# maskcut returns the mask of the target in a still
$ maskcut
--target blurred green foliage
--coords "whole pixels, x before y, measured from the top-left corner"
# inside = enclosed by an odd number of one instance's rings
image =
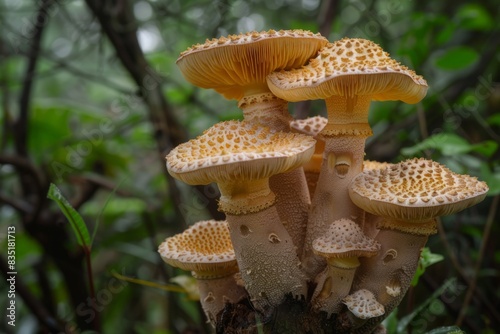
[[[493,197],[500,195],[500,8],[495,0],[473,3],[461,0],[434,1],[354,0],[331,1],[325,0],[185,0],[139,0],[135,1],[102,1],[108,11],[119,5],[129,6],[136,20],[137,35],[151,71],[159,74],[165,99],[189,137],[194,137],[217,121],[242,118],[235,102],[226,100],[215,92],[194,87],[185,81],[175,65],[179,53],[191,45],[213,37],[252,30],[299,28],[320,31],[331,41],[347,36],[366,38],[377,42],[394,57],[423,76],[429,84],[428,96],[416,106],[393,102],[373,103],[369,120],[375,133],[368,141],[366,153],[368,159],[393,162],[415,156],[427,156],[460,173],[468,173],[486,181],[490,187],[489,197],[481,204],[459,214],[441,219],[444,235],[432,236],[428,244],[433,253],[442,254],[445,259],[426,270],[392,319],[411,319],[410,325],[396,331],[418,333],[454,324],[461,309],[470,280],[477,274],[477,285],[462,325],[469,333],[490,333],[500,326],[496,305],[500,295],[500,251],[496,242],[483,234],[489,218],[499,223]],[[10,225],[16,226],[17,271],[31,293],[71,329],[78,311],[86,319],[99,314],[103,333],[184,333],[208,330],[199,306],[185,295],[118,280],[112,273],[167,285],[169,279],[186,273],[162,264],[155,248],[164,238],[182,230],[196,218],[207,216],[205,194],[180,184],[184,216],[178,216],[166,178],[164,162],[158,152],[154,125],[138,92],[149,84],[145,79],[139,88],[116,57],[116,51],[85,2],[59,0],[48,13],[34,80],[28,126],[28,158],[74,202],[78,201],[86,183],[98,184],[98,190],[77,208],[91,231],[97,227],[92,253],[97,302],[74,310],[60,269],[25,228],[10,198],[20,202],[32,200],[23,198],[17,170],[7,162],[0,165],[0,248],[6,249],[5,232]],[[0,140],[0,157],[14,154],[14,136],[8,127],[18,115],[36,19],[37,6],[43,2],[0,0],[0,82],[2,134]],[[14,331],[2,322],[0,331],[24,333],[42,332],[35,317],[18,295],[17,325]],[[313,101],[309,104],[292,104],[290,111],[298,117],[325,113],[323,101]],[[457,279],[454,293],[434,294],[450,279]],[[69,236],[60,242],[77,249],[76,240]],[[487,235],[498,235],[500,226],[494,223]],[[0,295],[0,306],[4,307],[8,301],[5,293]],[[429,300],[438,301],[441,308],[432,308]],[[114,189],[118,189],[103,210],[103,206]],[[482,255],[480,251],[482,242],[488,242]],[[54,202],[45,205],[57,212]],[[475,271],[476,261],[482,261],[479,270]],[[56,224],[69,224],[63,219]]]

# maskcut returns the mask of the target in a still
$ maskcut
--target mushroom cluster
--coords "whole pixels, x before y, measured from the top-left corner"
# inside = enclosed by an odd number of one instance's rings
[[[303,305],[285,321],[297,332],[320,332],[327,327],[338,332],[372,333],[401,301],[409,286],[428,236],[436,232],[436,217],[452,214],[483,201],[488,189],[487,184],[467,175],[458,175],[436,162],[423,159],[412,159],[394,164],[364,161],[365,140],[372,132],[367,120],[371,100],[398,100],[408,103],[417,103],[426,95],[427,83],[423,78],[393,59],[376,44],[365,39],[347,38],[331,43],[319,34],[301,30],[271,30],[228,36],[198,44],[181,53],[177,63],[187,81],[200,87],[213,89],[228,99],[236,99],[243,115],[243,121],[228,121],[215,124],[200,136],[176,147],[166,156],[168,172],[175,178],[191,185],[217,184],[220,190],[219,209],[227,215],[224,222],[206,221],[197,223],[181,234],[166,239],[159,249],[162,258],[170,265],[192,271],[199,284],[202,305],[209,321],[220,332],[234,319],[255,319],[254,331],[245,320],[245,332],[257,332],[257,323],[277,328],[290,300]],[[305,120],[294,120],[288,112],[288,102],[324,98],[329,118],[316,117]],[[251,306],[245,310],[255,316],[237,314],[244,307],[233,307],[237,304]],[[238,330],[238,324],[232,324],[232,330]]]

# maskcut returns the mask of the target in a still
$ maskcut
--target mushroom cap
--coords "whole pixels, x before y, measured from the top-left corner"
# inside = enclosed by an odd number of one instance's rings
[[[292,131],[305,134],[314,137],[316,140],[318,135],[321,131],[328,123],[328,119],[324,117],[320,116],[312,116],[314,117],[309,117],[305,119],[297,119],[290,122],[290,127]]]
[[[231,240],[227,221],[206,220],[198,222],[191,226],[183,232],[168,238],[159,246],[158,251],[165,262],[172,266],[191,271],[205,273],[210,273],[215,275],[219,274],[226,275],[237,272],[238,268],[234,251]]]
[[[468,175],[462,175],[454,173],[444,166],[434,161],[414,158],[380,169],[365,170],[353,179],[349,188],[349,194],[352,201],[359,207],[372,214],[383,217],[416,222],[421,221],[428,221],[434,218],[455,213],[478,203],[484,199],[488,190],[486,183]]]
[[[407,103],[417,103],[425,96],[428,88],[426,81],[414,72],[390,57],[380,46],[369,40],[354,38],[345,38],[334,43],[329,43],[320,50],[318,56],[299,69],[276,72],[269,75],[267,79],[270,90],[277,96],[288,101],[294,102],[304,100],[325,99],[333,95],[344,96],[367,95],[373,100],[400,100]]]
[[[297,68],[303,65],[311,58],[316,55],[318,50],[328,42],[322,35],[303,30],[270,30],[261,32],[252,31],[244,34],[234,35],[217,39],[208,40],[203,44],[196,44],[180,54],[177,63],[186,80],[197,86],[204,88],[212,88],[228,99],[235,99],[240,100],[245,94],[245,90],[252,86],[266,85],[266,76],[274,71]]]
[[[380,249],[380,244],[375,240],[365,236],[359,226],[353,221],[349,219],[339,219],[332,223],[325,235],[314,240],[312,244],[313,250],[315,254],[328,258],[366,257],[368,257],[376,255]]]
[[[289,171],[298,167],[309,161],[314,151],[315,141],[312,137],[295,133],[273,132],[267,127],[256,125],[243,121],[226,121],[214,125],[200,136],[176,147],[167,156],[167,169],[172,176],[189,184],[207,184],[213,182],[227,182],[268,178],[272,175]]]
[[[363,163],[363,170],[380,169],[388,167],[392,165],[391,163],[385,162],[380,162],[372,160],[364,160]]]
[[[361,289],[343,298],[342,302],[344,303],[353,314],[356,317],[360,319],[368,319],[384,315],[385,311],[384,306],[377,301],[374,295],[371,291],[365,289]]]

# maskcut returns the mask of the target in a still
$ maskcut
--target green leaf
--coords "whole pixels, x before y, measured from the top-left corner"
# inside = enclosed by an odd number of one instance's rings
[[[478,153],[482,154],[488,157],[490,157],[497,151],[498,147],[498,143],[492,140],[487,140],[477,144],[471,145],[471,150]]]
[[[437,150],[446,156],[451,156],[463,154],[471,152],[476,152],[489,157],[498,149],[498,143],[490,140],[475,144],[471,144],[464,138],[452,133],[440,133],[429,137],[416,145],[402,149],[401,153],[406,156],[414,156],[426,150]]]
[[[429,248],[426,247],[422,250],[418,266],[411,283],[412,286],[416,286],[418,283],[420,276],[425,272],[426,268],[434,264],[443,260],[445,258],[441,255],[432,253]]]
[[[406,329],[412,321],[434,301],[448,289],[456,285],[457,278],[450,278],[427,299],[421,304],[416,308],[415,308],[413,312],[404,317],[400,319],[398,326],[397,333],[406,333],[405,329]]]
[[[459,328],[460,327],[454,326],[445,326],[437,328],[427,332],[426,334],[464,334],[466,333]]]
[[[397,333],[398,319],[397,317],[398,313],[398,308],[395,308],[383,322],[384,327],[386,328],[387,334],[395,334]]]
[[[498,113],[491,116],[487,119],[487,123],[490,125],[495,125],[500,126],[500,113]]]
[[[468,152],[470,144],[463,138],[453,134],[444,133],[440,133],[435,135],[431,136],[419,143],[411,147],[404,148],[401,150],[402,154],[408,156],[414,156],[426,150],[432,149],[441,151],[444,155],[451,155]]]
[[[457,28],[456,25],[451,22],[447,23],[442,29],[441,28],[435,39],[435,42],[439,45],[441,45],[449,41],[455,32]]]
[[[90,247],[91,247],[94,241],[99,225],[100,225],[101,217],[104,211],[110,200],[114,195],[125,179],[122,179],[115,187],[111,193],[108,196],[97,217],[90,243]]]
[[[84,247],[90,248],[90,238],[88,230],[81,215],[78,213],[64,197],[60,191],[55,185],[51,183],[49,189],[47,196],[50,199],[54,200],[57,204],[61,211],[69,221],[72,228],[77,239],[78,244]]]
[[[473,48],[466,46],[458,46],[449,49],[443,54],[436,59],[436,66],[441,69],[450,71],[459,70],[466,68],[476,62],[478,58],[478,54]]]
[[[456,16],[459,22],[460,27],[470,30],[480,30],[484,31],[489,30],[494,27],[494,21],[491,16],[486,9],[482,6],[478,4],[473,3],[469,3],[462,6],[458,11]]]
[[[492,171],[489,166],[485,163],[484,162],[481,166],[480,171],[481,171],[481,175],[480,179],[487,183],[487,184],[489,188],[488,195],[493,196],[500,194],[500,170],[496,170]]]

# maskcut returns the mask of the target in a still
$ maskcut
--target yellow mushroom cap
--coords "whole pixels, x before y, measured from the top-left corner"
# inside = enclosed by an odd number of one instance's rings
[[[174,236],[167,238],[159,247],[158,251],[165,262],[172,266],[199,273],[196,278],[204,278],[202,276],[209,276],[214,277],[222,275],[224,276],[238,271],[238,268],[233,247],[231,242],[228,225],[226,221],[207,220],[198,222],[191,226],[183,232]]]
[[[359,207],[375,215],[395,219],[413,221],[427,221],[436,217],[453,214],[478,203],[484,199],[488,190],[486,183],[468,175],[462,175],[454,173],[444,166],[434,161],[415,158],[391,165],[387,168],[366,170],[354,178],[349,188],[350,199]]]
[[[318,140],[317,136],[321,131],[328,123],[328,119],[324,117],[320,116],[312,116],[314,117],[309,117],[305,119],[300,119],[294,120],[290,122],[290,128],[295,132],[302,133],[311,136]]]
[[[381,162],[370,160],[364,160],[363,163],[363,170],[380,169],[388,167],[392,165],[391,163],[385,162]]]
[[[369,40],[345,38],[334,43],[330,43],[321,49],[317,57],[301,68],[288,71],[281,71],[270,74],[267,79],[270,90],[277,96],[285,100],[293,102],[305,100],[325,99],[334,95],[345,96],[365,95],[370,96],[374,100],[400,100],[407,103],[417,103],[425,96],[428,87],[426,81],[414,72],[390,57],[380,46]]]
[[[380,244],[376,241],[364,235],[359,226],[353,221],[349,219],[340,219],[332,223],[325,235],[314,240],[312,246],[315,254],[328,258],[366,257],[368,257],[376,255],[380,249]]]
[[[311,58],[316,55],[318,50],[328,42],[325,38],[318,34],[303,30],[270,30],[261,32],[252,32],[209,40],[202,44],[194,45],[182,53],[178,59],[177,63],[186,80],[197,86],[204,88],[212,88],[227,98],[240,100],[244,96],[244,92],[252,86],[266,85],[266,76],[276,70],[297,68],[303,65]]]
[[[167,155],[167,169],[172,176],[188,184],[207,184],[213,182],[224,182],[261,179],[267,178],[272,175],[285,172],[301,166],[310,159],[314,151],[315,141],[312,137],[295,133],[273,132],[267,127],[256,125],[243,121],[226,121],[214,125],[197,138],[176,147]]]
[[[377,301],[374,295],[371,291],[365,289],[361,289],[343,298],[342,302],[344,303],[353,314],[356,317],[360,319],[368,319],[384,315],[385,311],[384,306]]]

